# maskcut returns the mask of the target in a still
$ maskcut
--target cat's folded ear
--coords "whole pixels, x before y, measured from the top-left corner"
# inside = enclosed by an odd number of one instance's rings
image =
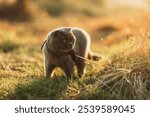
[[[53,32],[52,32],[51,36],[55,37],[59,36],[58,37],[62,35],[63,33],[63,31],[57,30]]]
[[[71,28],[67,28],[65,29],[67,33],[73,32],[72,31],[72,29]]]

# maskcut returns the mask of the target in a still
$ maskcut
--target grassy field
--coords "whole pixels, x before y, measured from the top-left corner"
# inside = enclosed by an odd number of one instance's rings
[[[57,17],[51,17],[43,13],[45,15],[34,16],[34,19],[22,22],[0,19],[0,99],[150,99],[150,33],[150,18],[148,13],[131,15],[125,15],[101,17],[102,18],[95,17],[81,16],[83,15],[75,16],[65,15]],[[92,42],[91,47],[93,51],[102,54],[102,59],[98,63],[86,61],[86,72],[83,77],[75,80],[71,79],[68,82],[63,75],[63,73],[58,67],[55,71],[55,76],[49,79],[44,79],[44,74],[43,57],[42,52],[40,48],[48,32],[53,29],[61,26],[67,26],[80,27],[86,30],[91,36]]]

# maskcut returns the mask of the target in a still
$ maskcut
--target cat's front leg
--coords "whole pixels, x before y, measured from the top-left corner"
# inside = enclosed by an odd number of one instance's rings
[[[62,64],[61,67],[65,73],[68,78],[75,78],[74,71],[74,63],[71,59],[67,59],[63,62],[63,66]]]
[[[55,66],[46,61],[45,62],[45,74],[46,78],[49,78],[51,75],[55,67]]]

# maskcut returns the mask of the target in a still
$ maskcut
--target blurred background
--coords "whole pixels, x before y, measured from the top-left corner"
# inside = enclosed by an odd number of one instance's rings
[[[31,17],[32,13],[36,13],[38,16],[39,14],[38,10],[40,10],[44,11],[51,16],[57,17],[65,14],[74,15],[83,15],[91,17],[105,16],[107,15],[119,13],[123,11],[124,11],[127,13],[131,12],[129,13],[137,12],[137,10],[144,10],[148,9],[149,5],[149,0],[124,0],[99,0],[56,0],[12,0],[0,0],[0,16],[1,18],[16,19],[20,19],[24,20],[30,17]]]
[[[84,28],[86,30],[91,34],[93,40],[97,39],[98,40],[107,37],[115,32],[121,32],[122,26],[125,29],[123,33],[129,33],[125,35],[130,36],[131,29],[124,27],[128,25],[133,25],[134,20],[140,19],[142,17],[144,18],[148,16],[149,12],[150,0],[0,0],[0,26],[1,30],[7,30],[10,28],[14,28],[16,31],[16,36],[20,35],[25,35],[30,32],[30,37],[34,35],[35,37],[38,36],[39,40],[42,40],[49,31],[54,28],[64,26],[72,26]],[[137,22],[134,23],[138,26]],[[7,28],[5,27],[7,24]]]

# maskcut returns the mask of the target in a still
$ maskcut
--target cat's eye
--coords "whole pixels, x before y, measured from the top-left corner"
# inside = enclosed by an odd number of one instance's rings
[[[64,38],[63,43],[66,43],[68,41],[65,39]]]

